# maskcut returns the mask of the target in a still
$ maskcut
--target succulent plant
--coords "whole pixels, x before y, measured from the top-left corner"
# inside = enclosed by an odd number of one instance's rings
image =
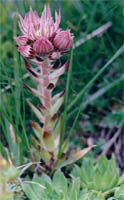
[[[19,175],[19,170],[17,170],[13,165],[9,165],[11,164],[1,156],[0,157],[0,200],[8,200],[12,198],[14,194],[13,191],[14,191],[13,187],[14,188],[12,183],[14,182]]]
[[[109,190],[111,192],[115,191],[113,189],[117,187],[119,184],[119,174],[116,164],[114,156],[109,160],[103,155],[101,155],[97,160],[95,164],[94,163],[92,160],[84,161],[82,167],[77,166],[77,165],[75,166],[72,172],[72,175],[75,177],[80,177],[81,184],[82,188],[88,188],[86,189],[102,192],[106,197],[108,193],[109,195]],[[123,177],[121,182],[124,182],[124,181]]]
[[[18,51],[21,53],[24,58],[25,64],[28,71],[35,81],[36,85],[36,88],[32,88],[28,85],[24,84],[27,89],[34,95],[39,98],[39,103],[37,107],[32,104],[29,100],[27,102],[32,110],[34,112],[40,123],[39,124],[35,121],[31,119],[31,125],[34,131],[35,136],[30,135],[33,143],[33,145],[31,149],[31,153],[34,161],[38,161],[42,159],[47,167],[48,173],[52,171],[57,164],[60,164],[67,159],[67,157],[64,151],[60,153],[60,146],[62,123],[62,117],[58,117],[58,112],[64,100],[65,90],[59,93],[54,95],[54,97],[52,93],[56,86],[57,82],[59,78],[65,71],[69,65],[68,61],[61,67],[60,57],[66,53],[66,52],[72,44],[73,35],[68,28],[65,32],[59,26],[61,19],[60,10],[58,15],[55,11],[55,23],[54,23],[49,6],[49,5],[44,7],[41,17],[38,16],[37,13],[30,8],[30,12],[25,15],[24,20],[20,14],[19,16],[20,20],[19,25],[22,35],[20,36],[14,36],[18,47]],[[88,148],[72,156],[72,160],[78,159],[90,150],[92,148]],[[37,66],[37,68],[32,67],[29,62]],[[59,156],[60,160],[57,160]],[[69,159],[69,164],[71,161]]]
[[[58,170],[58,171],[55,172],[52,179],[48,176],[46,174],[42,174],[42,175],[43,176],[39,177],[35,174],[32,181],[23,181],[22,186],[23,186],[23,190],[25,194],[29,199],[30,200],[77,200],[123,200],[124,190],[123,191],[124,187],[123,183],[122,185],[115,188],[115,190],[111,196],[107,197],[106,197],[104,193],[105,192],[93,190],[95,189],[90,190],[86,187],[82,189],[81,184],[79,177],[73,177],[69,179],[66,178],[62,172]]]
[[[87,189],[83,190],[80,189],[80,182],[79,178],[73,178],[69,180],[67,179],[61,171],[56,171],[52,179],[48,176],[46,174],[42,174],[41,178],[36,175],[34,175],[33,182],[29,184],[29,181],[26,185],[24,182],[23,187],[25,193],[29,199],[30,200],[73,200],[105,200],[103,194],[102,194],[99,192],[89,192]]]
[[[124,198],[124,184],[123,184],[119,187],[117,187],[115,191],[113,200],[123,200]],[[109,198],[109,200],[110,200],[110,199]]]
[[[27,183],[23,183],[23,188],[25,193],[30,200],[69,200],[74,200],[78,199],[79,200],[80,192],[80,180],[75,178],[68,186],[68,184],[67,180],[64,175],[61,171],[56,171],[52,179],[48,176],[46,174],[42,174],[41,178],[36,175],[35,174],[32,181],[33,182],[29,184],[29,182]]]

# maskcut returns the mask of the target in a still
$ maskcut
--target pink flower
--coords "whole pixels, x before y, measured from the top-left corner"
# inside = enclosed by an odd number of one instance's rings
[[[51,52],[53,49],[54,48],[52,44],[48,39],[44,37],[40,37],[40,39],[36,40],[36,41],[33,45],[33,49],[36,53],[41,54],[45,54]]]
[[[72,44],[73,37],[71,33],[70,34],[70,30],[65,30],[67,31],[62,31],[58,33],[55,37],[53,42],[56,48],[58,48],[60,50],[65,50],[71,46]]]
[[[45,6],[41,16],[40,18],[37,14],[37,13],[30,8],[30,12],[25,15],[24,20],[20,14],[19,16],[20,20],[19,22],[19,26],[22,33],[22,35],[17,37],[16,35],[14,38],[18,46],[18,50],[23,56],[33,60],[33,62],[37,59],[37,55],[42,61],[44,56],[49,58],[50,59],[56,59],[62,55],[65,50],[71,46],[73,37],[69,30],[63,31],[59,28],[59,26],[61,19],[60,10],[58,15],[56,11],[55,14],[55,23],[53,20],[50,9],[48,4],[48,6]]]
[[[41,16],[40,23],[40,33],[42,36],[46,36],[49,39],[54,36],[59,29],[59,26],[61,18],[60,11],[59,12],[59,16],[56,11],[55,13],[55,24],[52,18],[50,8],[48,4],[48,7],[45,6],[44,10]]]
[[[19,16],[20,20],[19,25],[21,31],[23,35],[25,35],[28,39],[33,40],[37,39],[37,34],[36,34],[40,27],[40,19],[37,14],[37,13],[32,11],[32,9],[31,7],[29,13],[26,14],[24,18],[24,20],[20,14]]]

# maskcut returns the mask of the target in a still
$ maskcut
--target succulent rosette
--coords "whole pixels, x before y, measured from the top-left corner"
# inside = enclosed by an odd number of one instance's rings
[[[20,14],[19,16],[20,20],[19,22],[19,26],[22,33],[22,35],[17,37],[16,35],[14,38],[16,41],[18,47],[18,51],[25,57],[35,62],[36,61],[40,61],[44,60],[45,56],[52,60],[59,58],[72,44],[73,36],[69,29],[65,30],[67,31],[62,31],[59,27],[61,19],[61,15],[59,10],[59,13],[55,12],[55,23],[54,23],[49,6],[50,5],[46,6],[45,6],[41,16],[40,18],[37,14],[37,13],[30,8],[30,12],[25,15],[24,20]]]

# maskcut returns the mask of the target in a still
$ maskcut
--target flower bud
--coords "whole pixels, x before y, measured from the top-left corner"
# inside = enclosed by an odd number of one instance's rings
[[[33,45],[33,48],[36,53],[42,54],[46,54],[52,51],[53,50],[53,46],[51,42],[46,38],[45,37],[41,37],[37,40],[36,41]]]
[[[70,47],[72,44],[73,37],[71,33],[70,34],[70,30],[65,30],[67,31],[62,31],[58,33],[55,37],[53,42],[56,48],[58,48],[60,50],[64,50]]]
[[[32,58],[34,55],[34,53],[32,47],[29,45],[25,46],[20,46],[19,45],[18,50],[23,56],[28,58],[28,57]]]
[[[15,36],[14,35],[14,39],[15,39],[18,46],[22,46],[26,45],[28,40],[27,37],[23,36],[17,36],[19,37]]]

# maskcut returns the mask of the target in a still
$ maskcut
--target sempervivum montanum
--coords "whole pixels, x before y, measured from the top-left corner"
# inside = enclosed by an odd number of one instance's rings
[[[36,89],[29,86],[25,84],[26,88],[35,95],[39,98],[40,102],[36,108],[30,101],[27,102],[39,120],[43,125],[42,127],[34,121],[30,121],[32,126],[36,137],[31,136],[34,146],[34,160],[38,160],[42,159],[45,163],[52,170],[57,163],[57,159],[59,150],[60,135],[61,129],[62,118],[58,119],[58,111],[62,104],[64,100],[65,90],[53,96],[52,95],[52,91],[56,86],[58,79],[65,71],[68,67],[69,63],[68,60],[62,67],[59,58],[65,54],[68,49],[72,44],[73,36],[69,29],[65,31],[61,30],[59,26],[61,19],[60,10],[58,15],[55,11],[55,23],[54,23],[49,6],[45,6],[45,7],[40,18],[30,7],[30,11],[25,15],[24,20],[20,14],[19,16],[20,20],[19,25],[22,35],[20,36],[14,36],[18,47],[18,51],[21,53],[24,58],[26,67],[28,71],[34,79],[36,83]],[[84,151],[79,152],[79,154],[75,154],[76,159],[80,158],[84,153]],[[29,63],[29,61],[34,64],[38,66],[38,70],[34,69]],[[85,153],[90,150],[90,148],[85,149]],[[66,159],[62,157],[61,160]]]

